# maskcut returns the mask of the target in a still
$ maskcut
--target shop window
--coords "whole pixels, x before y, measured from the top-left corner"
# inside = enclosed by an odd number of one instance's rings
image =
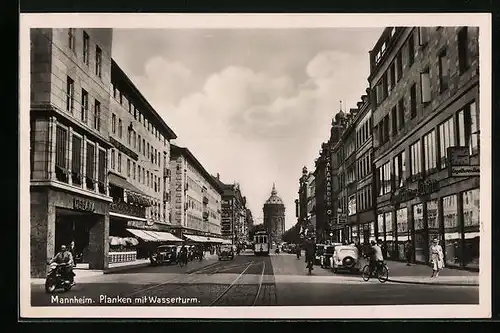
[[[385,240],[385,235],[384,218],[384,214],[378,214],[377,217],[377,229],[378,231],[377,238],[382,239],[384,242]]]
[[[450,147],[455,146],[455,134],[453,117],[451,117],[443,123],[439,125],[439,131],[440,149],[439,154],[440,152],[440,164],[441,168],[445,168],[447,165],[447,148]]]
[[[394,240],[395,242],[395,239],[393,231],[392,218],[392,214],[391,212],[387,212],[386,214],[385,212],[385,229],[386,241],[387,257],[391,259],[393,259],[397,257],[397,255],[394,250],[395,245]]]
[[[476,102],[472,102],[463,109],[459,111],[458,116],[458,130],[459,146],[468,146],[471,154],[475,154],[479,152],[479,137],[480,133],[479,122],[479,113],[476,106]]]
[[[437,146],[435,130],[432,130],[431,132],[424,136],[423,140],[424,140],[423,148],[424,150],[424,163],[425,169],[424,169],[426,173],[432,172],[437,166],[437,154],[436,149],[437,151]]]
[[[462,237],[458,221],[458,212],[457,195],[450,195],[452,196],[443,197],[442,200],[444,230],[445,248],[444,246],[446,265],[459,266],[460,262],[461,241]]]
[[[396,215],[397,237],[397,243],[398,255],[400,260],[405,260],[405,253],[404,249],[405,247],[405,243],[410,239],[409,235],[408,220],[407,208],[401,208],[396,211]]]
[[[479,231],[480,215],[480,193],[479,189],[475,189],[462,193],[464,228],[464,240],[463,263],[465,267],[470,268],[479,269],[479,258],[480,240]]]
[[[433,239],[436,238],[441,242],[442,239],[441,234],[440,221],[438,207],[438,200],[431,200],[426,203],[427,213],[427,221],[429,240],[428,247],[430,248]]]
[[[427,245],[425,233],[424,217],[423,210],[423,204],[421,203],[419,204],[413,205],[412,214],[413,212],[413,226],[415,242],[414,250],[415,258],[416,262],[426,262]]]

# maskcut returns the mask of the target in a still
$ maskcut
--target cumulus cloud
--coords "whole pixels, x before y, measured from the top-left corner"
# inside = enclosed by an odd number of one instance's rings
[[[287,228],[295,223],[294,202],[298,188],[298,179],[303,165],[311,165],[322,142],[328,139],[331,119],[338,110],[340,99],[349,107],[354,107],[366,88],[367,64],[369,58],[335,51],[326,51],[317,54],[304,68],[307,78],[304,82],[296,82],[289,76],[274,76],[245,67],[229,66],[198,81],[194,74],[184,64],[159,57],[152,58],[145,64],[143,76],[135,78],[141,90],[178,134],[178,143],[187,146],[194,153],[211,173],[220,172],[222,179],[227,182],[239,181],[255,216],[262,216],[262,204],[269,195],[273,181],[287,206]]]

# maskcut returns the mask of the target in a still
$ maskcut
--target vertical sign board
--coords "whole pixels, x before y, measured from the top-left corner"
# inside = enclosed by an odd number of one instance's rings
[[[326,196],[326,205],[325,205],[327,216],[328,224],[331,225],[333,221],[332,220],[333,216],[332,207],[332,176],[331,171],[331,155],[329,147],[325,150],[326,158],[326,168],[325,172],[326,172],[325,180],[326,192],[325,190]]]

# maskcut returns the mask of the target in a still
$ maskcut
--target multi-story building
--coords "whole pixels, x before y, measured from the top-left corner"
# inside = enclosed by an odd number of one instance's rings
[[[299,183],[298,198],[295,202],[296,204],[296,216],[298,220],[297,223],[299,226],[298,230],[302,230],[308,218],[307,214],[308,188],[308,184],[307,180],[310,173],[305,165],[302,169],[302,175],[299,179]]]
[[[390,259],[404,259],[404,243],[410,241],[413,245],[415,262],[428,263],[430,242],[436,237],[444,247],[446,265],[475,269],[479,267],[479,100],[478,27],[402,27],[398,28],[386,28],[370,53],[370,84],[374,131],[374,164],[376,169],[377,183],[376,193],[378,237],[386,241]]]
[[[168,177],[170,164],[168,157],[170,150],[170,140],[175,139],[176,135],[144,97],[115,61],[111,61],[111,85],[112,97],[110,103],[109,138],[113,146],[109,153],[110,166],[109,175],[110,191],[113,201],[110,206],[110,236],[130,236],[126,229],[130,227],[135,228],[162,231],[168,231],[171,222],[169,218],[169,196],[164,194],[169,192],[170,186]]]
[[[172,214],[171,221],[171,230],[173,234],[180,238],[184,236],[200,241],[210,242],[210,239],[221,237],[222,198],[223,192],[219,185],[190,151],[186,148],[171,144],[170,166],[172,178],[170,185],[170,197],[172,202],[171,209]],[[191,236],[199,236],[194,238]]]
[[[108,267],[109,204],[111,200],[108,187],[108,153],[110,146],[108,131],[110,100],[112,29],[85,29],[67,28],[63,29],[31,29],[31,74],[30,141],[31,249],[31,276],[36,277],[45,276],[47,259],[54,255],[61,245],[68,245],[74,240],[77,252],[83,252],[82,261],[87,262],[91,269],[103,269]]]

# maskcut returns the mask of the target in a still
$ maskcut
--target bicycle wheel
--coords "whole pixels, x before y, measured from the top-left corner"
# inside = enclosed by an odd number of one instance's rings
[[[369,265],[365,265],[362,270],[362,277],[364,281],[368,281],[370,278],[370,269]]]
[[[378,269],[378,273],[377,276],[378,280],[382,283],[386,282],[388,279],[388,270],[386,266],[384,265]]]

